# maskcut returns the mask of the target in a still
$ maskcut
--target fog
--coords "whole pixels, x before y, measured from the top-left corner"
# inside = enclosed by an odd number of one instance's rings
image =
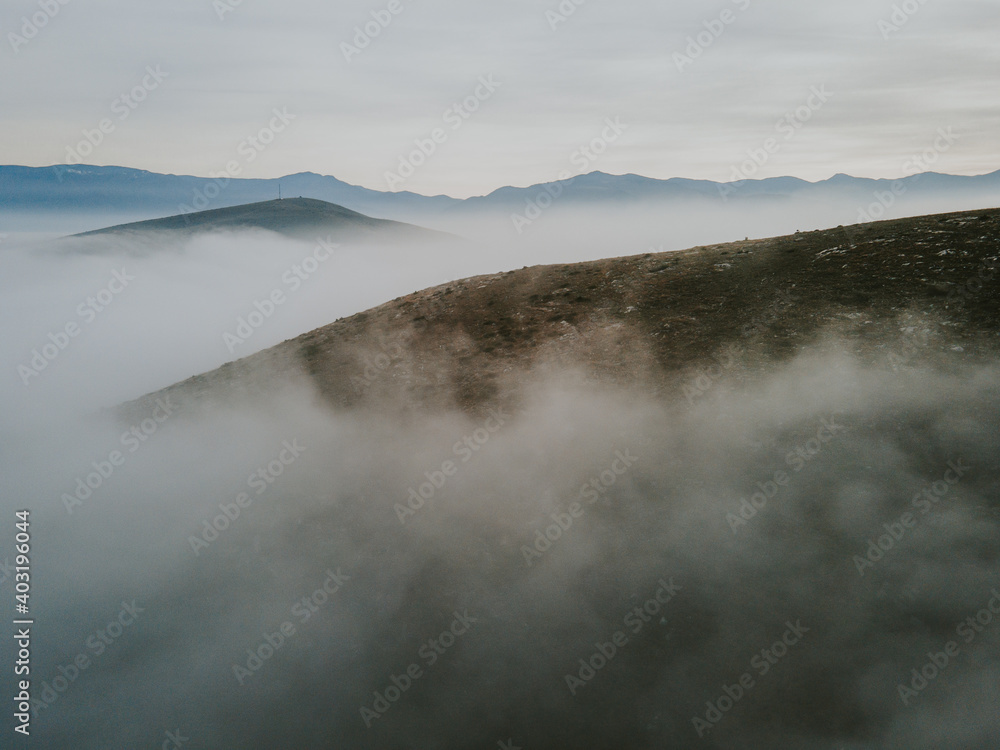
[[[516,408],[487,404],[475,414],[380,407],[346,412],[327,405],[306,378],[277,381],[267,399],[211,410],[170,398],[132,422],[99,411],[411,291],[448,280],[530,264],[631,254],[663,225],[633,226],[615,241],[593,236],[581,216],[568,217],[557,242],[539,222],[539,238],[428,249],[342,246],[296,289],[282,278],[315,247],[262,233],[126,246],[95,240],[4,246],[0,287],[4,376],[0,414],[4,518],[32,510],[32,746],[112,749],[145,747],[560,748],[988,748],[1000,731],[994,691],[1000,674],[1000,502],[1000,366],[978,364],[945,371],[860,363],[832,344],[740,382],[722,376],[694,400],[681,388],[655,399],[643,391],[591,385],[580,372],[516,373]],[[276,288],[287,298],[249,339],[230,353],[223,336]],[[81,330],[27,385],[17,370],[71,321]],[[133,278],[94,316],[76,311],[122,271]],[[707,239],[736,225],[693,230],[687,223],[661,241],[671,246],[702,230]],[[4,523],[3,562],[9,564],[13,527]],[[5,695],[17,692],[7,670],[0,679]],[[0,588],[10,602],[14,583],[7,576]],[[2,731],[13,732],[9,708]]]
[[[44,235],[52,223],[24,217],[24,230],[0,237],[0,317],[3,327],[0,354],[12,364],[0,378],[0,407],[33,416],[40,404],[59,404],[62,411],[85,412],[131,399],[411,292],[462,278],[546,263],[565,263],[683,249],[699,245],[766,237],[853,224],[877,202],[875,194],[858,199],[840,194],[830,201],[747,199],[737,186],[729,203],[685,202],[664,206],[560,203],[557,199],[536,215],[524,203],[511,205],[509,211],[454,213],[427,216],[423,225],[456,234],[467,242],[397,246],[341,242],[332,261],[323,261],[310,273],[294,270],[316,252],[318,242],[302,242],[269,232],[219,233],[184,239],[166,236],[135,240],[110,239],[108,235],[61,239]],[[889,218],[994,205],[986,194],[917,196],[904,193],[877,214]],[[83,329],[38,376],[18,374],[19,369],[71,322]],[[275,290],[283,291],[286,300],[243,342],[235,345],[223,338]],[[105,289],[116,271],[135,278],[104,310],[100,303],[79,315],[79,306]],[[91,216],[87,228],[92,228],[99,217]]]
[[[891,181],[885,181],[880,188],[867,192],[854,186],[849,192],[832,187],[828,194],[805,197],[781,197],[755,194],[747,184],[733,183],[721,202],[713,189],[708,199],[637,203],[593,200],[591,204],[550,200],[542,187],[528,199],[511,203],[506,212],[474,210],[427,218],[428,225],[491,245],[496,253],[530,264],[541,262],[569,262],[643,253],[677,250],[701,245],[780,236],[794,233],[885,220],[994,207],[1000,203],[1000,192],[984,188],[975,192],[933,191],[892,194]]]
[[[0,315],[5,323],[2,342],[4,360],[12,363],[3,376],[3,408],[35,416],[41,406],[59,405],[57,412],[83,413],[140,396],[413,291],[465,276],[505,269],[503,261],[471,246],[380,246],[296,241],[271,232],[216,233],[185,240],[157,237],[139,242],[93,237],[38,243],[9,244],[0,261]],[[51,334],[65,343],[43,368],[31,358],[52,342]],[[260,325],[238,333],[239,321],[262,309]],[[80,331],[68,340],[59,333],[73,323]],[[277,289],[284,301],[276,304],[269,296]],[[37,376],[17,371],[20,365],[37,371]]]
[[[993,690],[1000,672],[997,625],[957,631],[966,618],[999,606],[996,495],[1000,372],[992,367],[951,375],[867,371],[840,355],[801,361],[742,392],[721,383],[694,405],[553,382],[532,384],[516,412],[431,414],[403,421],[385,415],[336,413],[319,405],[307,385],[289,383],[266,403],[203,417],[171,402],[151,419],[166,418],[143,443],[127,439],[127,426],[65,420],[56,434],[5,428],[6,514],[30,506],[34,533],[35,696],[52,704],[37,708],[32,739],[44,747],[151,747],[178,728],[194,747],[493,747],[511,737],[518,747],[906,747],[986,747],[998,729]],[[961,651],[904,704],[898,689],[951,640]],[[693,718],[705,716],[748,673],[753,685],[699,740]],[[43,684],[71,674],[79,653],[89,658],[89,667],[43,694]],[[582,666],[599,648],[612,658],[593,677]],[[108,475],[88,497],[76,481],[102,469]],[[374,695],[403,684],[412,663],[409,689],[384,704]],[[758,656],[784,636],[793,643],[779,659]],[[101,635],[126,603],[126,626]],[[455,622],[457,612],[459,636],[428,646]],[[409,502],[411,488],[430,499]],[[109,468],[114,449],[125,463]],[[761,507],[751,514],[741,497]]]

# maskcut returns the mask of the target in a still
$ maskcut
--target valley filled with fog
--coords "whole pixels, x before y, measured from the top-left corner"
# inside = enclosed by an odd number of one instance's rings
[[[773,360],[750,356],[785,313],[754,319],[737,341],[705,340],[706,365],[668,377],[657,387],[594,378],[595,357],[643,371],[657,356],[626,320],[630,344],[598,351],[570,336],[559,355],[508,356],[502,398],[484,398],[471,408],[425,401],[416,388],[345,409],[324,396],[321,370],[261,376],[266,388],[229,399],[189,399],[184,387],[161,392],[122,411],[112,407],[423,288],[479,274],[491,276],[454,285],[459,298],[522,265],[575,262],[639,252],[622,267],[648,265],[640,222],[625,222],[618,243],[601,244],[580,215],[524,243],[360,244],[300,241],[264,231],[180,236],[99,236],[7,245],[0,274],[4,357],[2,470],[7,481],[3,513],[31,506],[36,588],[34,735],[52,747],[130,748],[157,744],[176,730],[195,747],[302,746],[401,747],[609,747],[979,747],[998,730],[990,691],[998,676],[996,612],[1000,616],[997,477],[1000,370],[988,344],[967,358],[938,312],[912,330],[885,338],[875,361],[858,356],[834,328],[798,353]],[[389,305],[370,314],[416,332],[398,342],[353,334],[360,356],[351,382],[378,393],[402,371],[444,375],[419,339],[420,304],[405,319]],[[585,337],[616,336],[623,323],[601,318],[602,295],[569,282]],[[467,335],[453,313],[433,301],[428,308],[455,337]],[[997,230],[973,217],[953,219],[971,239]],[[684,226],[664,246],[727,231]],[[803,292],[774,281],[758,289],[766,297]],[[857,227],[828,233],[834,242],[859,236]],[[962,310],[979,310],[985,298],[970,293]]]

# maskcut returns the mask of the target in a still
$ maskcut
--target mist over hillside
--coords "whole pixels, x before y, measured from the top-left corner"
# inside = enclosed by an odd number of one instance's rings
[[[0,750],[998,750],[1000,746],[1000,100],[995,2],[904,0],[657,2],[390,0],[203,0],[191,4],[17,0],[0,4],[3,86],[0,133],[0,608],[10,620],[0,644]]]
[[[417,257],[403,245],[335,253],[294,291],[283,275],[313,253],[311,243],[247,233],[174,239],[161,252],[134,254],[105,243],[76,255],[13,247],[4,256],[7,306],[39,314],[31,331],[5,313],[7,361],[24,362],[70,319],[82,332],[36,375],[4,386],[2,467],[9,486],[4,513],[31,498],[38,586],[32,740],[50,746],[125,748],[161,744],[169,731],[188,747],[438,747],[987,748],[999,729],[991,690],[998,672],[1000,386],[996,277],[999,210],[869,224],[674,252],[617,257],[512,270],[489,249],[439,248]],[[134,278],[89,322],[64,301],[102,296],[91,284],[122,270]],[[456,278],[421,290],[431,264]],[[229,352],[242,318],[252,335]],[[264,350],[203,375],[189,376],[257,349]],[[287,298],[263,314],[275,287]],[[121,712],[109,730],[107,705]]]

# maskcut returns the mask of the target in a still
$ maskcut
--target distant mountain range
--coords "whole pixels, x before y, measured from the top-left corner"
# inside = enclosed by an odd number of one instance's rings
[[[301,239],[313,240],[319,237],[331,237],[335,240],[409,240],[422,241],[458,239],[450,235],[399,222],[373,218],[332,203],[310,198],[291,198],[175,215],[170,217],[123,224],[73,235],[79,237],[107,234],[136,236],[154,233],[193,234],[216,231],[262,229]]]
[[[929,172],[895,181],[851,177],[841,174],[815,184],[790,176],[730,183],[675,178],[662,180],[632,174],[614,175],[594,171],[564,181],[521,187],[503,187],[484,196],[460,199],[443,196],[426,196],[411,192],[383,192],[349,184],[335,178],[306,172],[273,179],[221,179],[163,174],[115,166],[59,165],[49,167],[0,166],[0,219],[7,213],[52,215],[71,213],[136,218],[152,218],[267,201],[278,197],[279,183],[284,196],[320,199],[374,217],[422,223],[430,218],[445,218],[484,213],[497,215],[524,210],[535,200],[546,204],[553,195],[561,206],[605,204],[622,206],[691,201],[712,204],[752,205],[757,202],[803,198],[821,201],[836,198],[867,205],[876,193],[892,190],[893,185],[909,199],[941,194],[975,197],[1000,195],[1000,171],[978,176],[956,176]]]

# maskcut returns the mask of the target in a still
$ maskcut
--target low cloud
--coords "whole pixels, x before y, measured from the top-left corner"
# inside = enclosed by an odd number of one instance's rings
[[[57,433],[9,425],[3,470],[10,490],[3,512],[32,507],[38,645],[33,666],[36,711],[32,729],[38,741],[126,748],[152,744],[178,729],[192,747],[308,745],[338,741],[356,747],[495,746],[500,737],[521,747],[692,746],[850,746],[934,748],[948,735],[957,747],[980,748],[998,729],[984,685],[997,676],[998,623],[990,621],[998,573],[996,471],[999,369],[982,365],[950,373],[873,369],[839,353],[801,357],[754,385],[738,386],[725,374],[693,403],[681,393],[656,401],[633,391],[525,378],[515,412],[496,418],[445,411],[409,416],[323,408],[308,382],[284,382],[262,402],[211,410],[180,407],[133,453],[123,445],[124,423],[65,420]],[[113,449],[128,456],[71,514],[59,497],[100,469]],[[856,562],[905,512],[921,519],[859,575]],[[124,602],[143,612],[108,643],[94,635],[118,619]],[[422,482],[435,487],[402,525],[397,509]],[[918,498],[948,477],[948,491],[926,511]],[[948,647],[948,662],[931,681],[920,670]],[[128,709],[109,737],[108,706]],[[91,663],[70,680],[79,653]]]

